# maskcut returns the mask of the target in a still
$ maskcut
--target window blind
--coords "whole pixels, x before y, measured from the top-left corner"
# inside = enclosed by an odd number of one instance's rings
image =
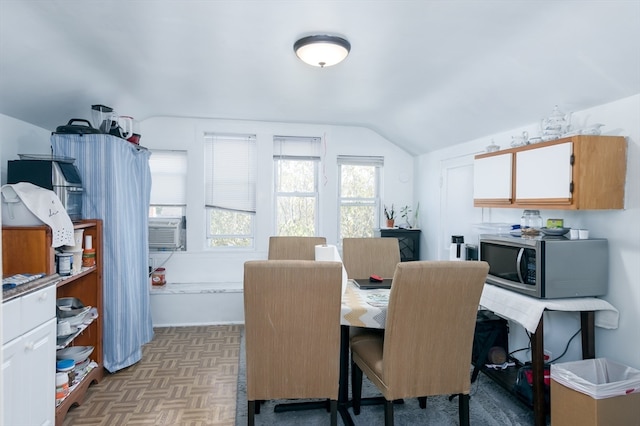
[[[187,171],[187,151],[173,151],[153,150],[149,160],[149,164],[152,177],[150,204],[155,205],[186,205]]]
[[[341,164],[358,165],[363,165],[380,167],[384,166],[384,157],[380,156],[359,156],[339,155],[337,158],[337,162],[340,166]]]
[[[205,207],[210,207],[250,213],[255,213],[256,209],[256,135],[223,134],[207,133],[205,137]]]
[[[298,160],[319,160],[321,156],[321,138],[317,137],[303,137],[281,136],[274,136],[273,157],[281,159],[294,158]]]

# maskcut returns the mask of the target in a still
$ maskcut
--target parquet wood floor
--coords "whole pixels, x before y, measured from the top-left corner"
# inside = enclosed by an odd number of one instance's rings
[[[206,425],[225,426],[235,425],[235,413],[238,364],[242,325],[155,328],[153,341],[144,346],[141,361],[130,367],[106,376],[100,383],[91,386],[82,405],[70,409],[62,426],[170,425],[175,426],[202,426]]]

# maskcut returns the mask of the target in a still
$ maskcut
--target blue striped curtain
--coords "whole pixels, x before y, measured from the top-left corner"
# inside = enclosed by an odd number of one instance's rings
[[[148,270],[148,212],[150,199],[151,179],[149,164],[150,152],[115,136],[100,134],[77,135],[53,134],[51,140],[53,155],[75,158],[75,164],[78,168],[84,187],[82,217],[102,219],[104,239],[103,252],[103,330],[104,366],[109,372],[114,372],[138,362],[142,358],[141,347],[153,338],[153,330],[150,308]]]

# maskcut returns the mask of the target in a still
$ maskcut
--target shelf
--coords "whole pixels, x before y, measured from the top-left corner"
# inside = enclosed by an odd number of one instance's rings
[[[69,394],[56,407],[56,425],[62,425],[67,412],[74,405],[81,405],[84,400],[86,392],[90,385],[94,383],[97,383],[102,379],[103,375],[102,366],[92,361],[95,366],[76,384],[71,387]]]
[[[72,405],[80,405],[83,401],[88,387],[93,383],[98,383],[104,375],[103,362],[102,322],[103,304],[103,278],[102,273],[103,221],[98,219],[87,219],[74,222],[74,229],[84,229],[84,236],[91,235],[93,244],[96,249],[96,266],[84,267],[76,274],[62,277],[55,273],[55,250],[52,246],[52,232],[49,226],[20,227],[3,227],[2,237],[3,271],[9,275],[21,273],[45,273],[59,280],[56,284],[56,298],[67,297],[75,297],[96,311],[91,317],[92,321],[75,326],[77,330],[59,342],[53,329],[51,339],[55,339],[51,349],[55,348],[49,356],[55,361],[55,351],[71,345],[84,346],[93,346],[94,350],[92,354],[93,368],[84,378],[71,388],[70,393],[55,409],[55,421],[58,426],[62,425],[67,412]],[[21,395],[20,399],[29,400],[32,395]],[[55,397],[52,390],[51,397]]]
[[[61,342],[58,337],[56,340],[56,350],[63,349],[66,347],[88,328],[97,318],[98,317],[92,318],[91,322],[87,323],[83,323],[77,326],[77,331],[69,335]],[[92,311],[90,309],[87,315]]]
[[[62,280],[57,283],[57,287],[61,287],[76,279],[78,279],[98,269],[94,266],[90,266],[92,267],[82,267],[81,271],[75,274],[67,276],[60,276],[58,277]]]

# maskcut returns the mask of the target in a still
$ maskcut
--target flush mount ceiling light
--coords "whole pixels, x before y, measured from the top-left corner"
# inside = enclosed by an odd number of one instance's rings
[[[314,35],[306,37],[300,39],[294,43],[294,50],[297,56],[304,62],[312,66],[323,67],[331,66],[337,64],[346,58],[349,53],[351,46],[349,42],[343,38],[335,36],[325,35]]]

